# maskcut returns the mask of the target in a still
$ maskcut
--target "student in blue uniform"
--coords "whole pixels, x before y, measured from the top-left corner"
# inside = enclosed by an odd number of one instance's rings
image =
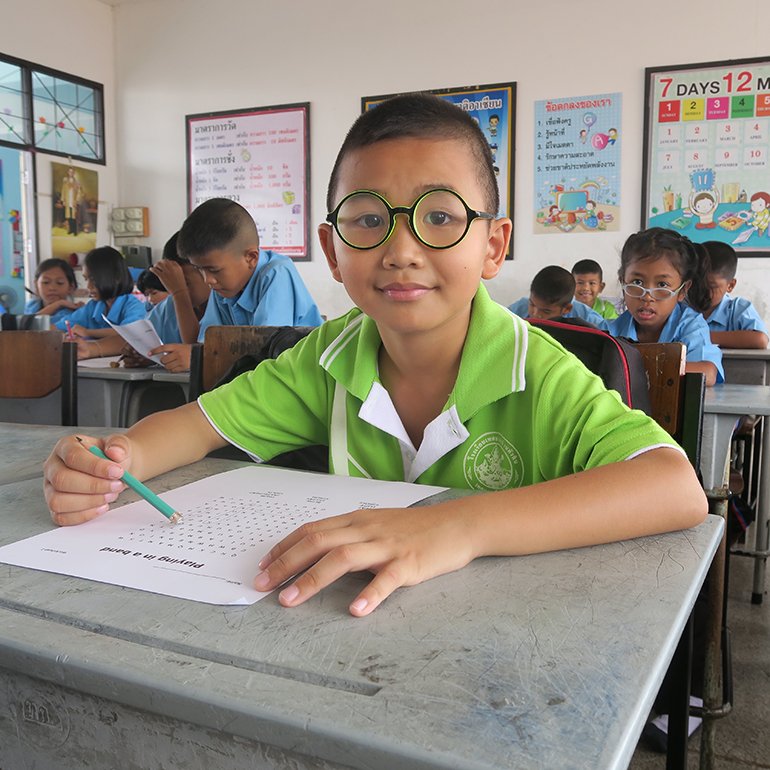
[[[644,342],[682,342],[687,346],[686,371],[705,373],[707,386],[724,381],[721,350],[711,342],[708,326],[701,313],[710,306],[711,298],[707,280],[708,255],[704,248],[672,230],[657,227],[636,233],[628,238],[622,250],[619,277],[625,296],[627,309],[619,318],[608,321],[610,334]]]
[[[165,300],[169,295],[167,290],[155,274],[149,269],[145,269],[140,274],[136,281],[136,288],[140,292],[147,298],[146,309],[148,313],[155,307]]]
[[[247,211],[237,203],[227,199],[215,198],[204,202],[193,211],[182,226],[177,243],[177,251],[198,269],[213,292],[200,325],[199,342],[203,341],[205,330],[210,325],[299,326],[318,326],[323,322],[320,313],[291,260],[275,252],[260,249],[256,225]]]
[[[711,302],[709,307],[703,314],[709,326],[711,341],[721,347],[732,348],[750,348],[765,349],[769,343],[766,326],[751,302],[741,297],[730,296],[736,286],[737,254],[731,245],[718,241],[710,241],[702,244],[710,256],[710,270],[707,277],[711,292]]]
[[[338,154],[327,193],[327,220],[319,226],[319,238],[334,279],[342,284],[356,307],[337,320],[328,321],[278,357],[179,408],[150,415],[123,434],[87,439],[111,459],[98,459],[72,436],[59,442],[45,465],[45,495],[55,523],[72,526],[104,514],[118,494],[124,468],[142,480],[198,459],[229,442],[244,447],[255,459],[266,460],[289,448],[324,443],[330,446],[330,466],[336,474],[485,490],[489,492],[413,509],[361,509],[315,522],[290,533],[260,561],[254,587],[267,592],[300,575],[278,595],[282,604],[294,608],[347,572],[373,572],[349,607],[354,616],[368,615],[397,588],[417,584],[487,555],[517,555],[613,541],[693,526],[705,518],[708,503],[691,465],[667,433],[641,411],[633,410],[549,336],[491,300],[481,280],[494,278],[504,263],[512,226],[510,219],[498,216],[499,194],[489,145],[477,123],[460,108],[434,95],[410,94],[384,102],[358,118]]]
[[[78,359],[117,355],[122,347],[122,339],[103,318],[105,314],[111,323],[120,325],[127,324],[145,317],[145,310],[142,302],[132,295],[133,281],[122,254],[112,247],[100,247],[89,252],[84,259],[83,274],[87,288],[91,296],[91,302],[76,310],[67,318],[54,324],[61,331],[67,332],[65,320],[69,321],[73,334],[78,338]]]
[[[77,284],[74,272],[70,264],[61,259],[52,258],[43,261],[36,268],[34,285],[37,295],[26,302],[24,309],[24,314],[49,315],[52,326],[67,318],[77,309],[83,306],[82,300],[77,302],[72,299],[72,295],[77,288]]]
[[[510,311],[523,318],[549,319],[561,317],[580,318],[606,331],[607,327],[606,320],[597,312],[574,298],[576,284],[573,275],[565,269],[559,266],[551,265],[538,272],[531,284],[529,297],[524,297],[509,306]]]
[[[179,256],[176,247],[178,233],[175,233],[164,246],[163,258],[150,268],[152,276],[157,279],[168,293],[168,297],[151,310],[148,317],[163,343],[162,348],[155,349],[163,355],[161,362],[168,371],[175,372],[185,371],[190,368],[191,348],[198,338],[200,326],[211,292],[198,270],[188,261]],[[125,367],[152,366],[152,361],[126,345],[123,350]]]

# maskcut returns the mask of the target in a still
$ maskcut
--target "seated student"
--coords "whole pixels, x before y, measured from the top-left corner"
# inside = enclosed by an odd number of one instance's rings
[[[24,309],[24,314],[49,315],[52,326],[67,318],[77,309],[85,304],[81,301],[73,301],[72,296],[77,287],[75,275],[71,265],[67,262],[58,258],[53,258],[42,261],[36,268],[34,285],[37,295],[26,302]]]
[[[606,321],[596,312],[583,303],[573,299],[575,288],[575,279],[565,268],[553,265],[544,268],[537,273],[530,286],[530,296],[522,298],[508,307],[511,311],[522,318],[550,319],[560,317],[581,318],[606,331],[607,329]]]
[[[703,314],[709,326],[711,341],[721,347],[730,348],[750,348],[765,349],[769,343],[766,326],[751,302],[743,298],[729,296],[736,286],[737,255],[734,249],[728,244],[718,241],[709,241],[702,244],[708,253],[710,260],[710,270],[707,277],[711,292],[711,300],[709,308]]]
[[[631,235],[622,247],[619,277],[626,299],[627,309],[619,318],[609,321],[610,334],[644,342],[683,342],[686,346],[686,371],[705,373],[707,386],[724,381],[721,350],[711,342],[708,326],[701,314],[711,304],[711,294],[706,280],[708,256],[704,248],[673,230],[656,227]]]
[[[140,274],[136,281],[136,287],[147,299],[147,312],[166,299],[169,295],[164,286],[155,274],[149,269],[145,269]]]
[[[200,321],[204,314],[210,294],[210,289],[197,269],[188,261],[179,256],[176,249],[177,233],[175,233],[164,246],[162,259],[150,268],[154,277],[159,280],[168,292],[168,297],[150,311],[149,318],[164,345],[148,352],[151,356],[157,352],[163,354],[162,363],[170,372],[181,372],[190,368],[191,348],[198,338]],[[125,366],[129,368],[153,365],[153,361],[126,345],[123,350]]]
[[[571,271],[576,283],[575,300],[580,301],[606,319],[612,319],[618,316],[615,306],[610,301],[599,298],[599,294],[604,291],[605,285],[601,266],[596,261],[589,259],[579,260],[573,267]]]
[[[291,259],[277,253],[260,249],[256,225],[248,212],[235,201],[215,197],[199,205],[189,216],[178,233],[177,248],[179,255],[190,261],[202,274],[213,292],[200,325],[199,342],[203,341],[206,328],[211,325],[298,326],[319,326],[323,319]]]
[[[603,543],[695,526],[705,518],[708,503],[691,465],[667,433],[641,411],[633,411],[550,336],[492,301],[481,281],[495,277],[503,265],[513,223],[497,215],[499,196],[490,148],[476,121],[457,106],[432,95],[412,94],[388,100],[360,116],[348,134],[333,169],[327,195],[328,221],[319,226],[319,238],[334,279],[341,282],[357,307],[320,327],[277,358],[177,409],[152,414],[122,434],[88,439],[112,459],[96,458],[72,436],[59,441],[45,465],[45,496],[56,524],[75,525],[105,513],[119,493],[124,468],[142,480],[198,459],[230,441],[261,462],[291,448],[324,443],[330,447],[330,468],[337,474],[489,491],[420,509],[361,509],[303,526],[285,538],[261,560],[255,588],[266,592],[303,573],[278,596],[285,606],[296,607],[347,572],[367,570],[376,573],[349,605],[353,615],[367,616],[393,591],[460,568],[479,556],[525,554]]]
[[[67,331],[66,320],[70,322],[72,332],[77,338],[79,359],[117,355],[122,348],[123,340],[104,319],[105,314],[112,324],[127,324],[145,317],[145,310],[142,302],[132,295],[134,283],[122,254],[112,247],[102,247],[91,250],[84,259],[83,275],[92,300],[73,312],[69,318],[61,320],[54,325],[61,331]]]

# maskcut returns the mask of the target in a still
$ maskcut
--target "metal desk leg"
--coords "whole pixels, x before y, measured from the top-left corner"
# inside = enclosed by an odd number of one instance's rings
[[[752,603],[759,604],[763,601],[766,563],[768,548],[768,508],[770,504],[770,465],[770,423],[766,422],[763,427],[762,442],[762,466],[761,470],[759,498],[757,502],[755,548],[754,578],[753,582]]]
[[[666,770],[683,770],[687,768],[689,710],[689,703],[691,684],[692,651],[693,633],[693,617],[691,613],[676,649],[671,665],[671,672],[676,671],[672,693],[671,713],[669,715],[667,748],[666,755]]]

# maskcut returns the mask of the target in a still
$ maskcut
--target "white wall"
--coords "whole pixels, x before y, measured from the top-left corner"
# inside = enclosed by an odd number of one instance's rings
[[[0,52],[103,84],[105,103],[105,132],[106,166],[75,161],[75,165],[98,171],[99,177],[99,206],[97,240],[98,245],[109,244],[108,217],[110,209],[117,204],[118,179],[115,124],[115,57],[113,31],[113,9],[96,0],[68,0],[64,2],[48,0],[24,0],[24,3],[4,3],[0,25]],[[65,157],[36,153],[36,175],[39,261],[51,257],[51,231],[52,211],[51,188],[51,162],[66,163]]]
[[[490,285],[492,296],[506,304],[527,293],[530,278],[546,263],[569,266],[579,258],[595,257],[613,280],[619,247],[640,225],[644,67],[767,55],[770,4],[763,0],[742,0],[740,11],[728,16],[721,0],[703,0],[696,5],[660,0],[616,0],[613,4],[602,0],[489,0],[478,7],[450,0],[293,0],[152,0],[122,4],[114,9],[114,71],[109,36],[111,8],[93,0],[27,0],[9,10],[17,29],[9,29],[5,10],[0,40],[2,51],[104,82],[108,101],[116,98],[115,120],[108,114],[108,186],[116,162],[120,205],[149,205],[152,235],[147,242],[158,250],[186,215],[184,118],[185,114],[305,101],[311,102],[312,223],[323,221],[325,186],[333,159],[346,131],[359,112],[360,96],[418,89],[513,81],[518,83],[514,258]],[[610,92],[623,92],[622,231],[560,237],[532,234],[533,103],[537,100]],[[312,262],[297,265],[323,312],[331,317],[350,306],[344,292],[332,281],[316,245]],[[770,276],[763,260],[740,260],[739,292],[752,300],[766,317],[770,317]],[[34,34],[17,34],[23,22],[33,18]]]

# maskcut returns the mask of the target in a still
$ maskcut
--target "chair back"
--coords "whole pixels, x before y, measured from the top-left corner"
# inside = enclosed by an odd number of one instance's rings
[[[77,344],[64,340],[61,331],[1,331],[0,336],[0,371],[3,375],[0,379],[0,398],[42,398],[61,388],[62,425],[69,426],[77,425]]]
[[[705,376],[697,373],[685,374],[686,348],[682,343],[634,343],[640,353],[648,375],[651,415],[683,448],[696,470],[700,468],[700,452],[705,390]]]

